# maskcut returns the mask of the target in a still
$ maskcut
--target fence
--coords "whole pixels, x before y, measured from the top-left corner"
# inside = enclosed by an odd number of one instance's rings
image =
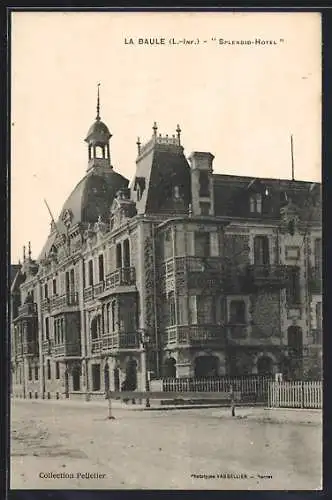
[[[164,378],[162,381],[162,389],[165,393],[172,392],[176,393],[193,392],[208,393],[225,393],[230,391],[231,387],[234,392],[241,393],[241,402],[263,403],[267,403],[268,399],[269,387],[273,379],[270,377],[258,376],[251,376],[246,377],[242,376],[236,377],[229,377],[207,378],[203,379],[195,378]],[[216,394],[216,398],[219,396]]]
[[[272,408],[303,408],[322,409],[323,399],[322,382],[318,381],[296,381],[294,382],[271,382],[269,386],[268,397],[268,406]]]

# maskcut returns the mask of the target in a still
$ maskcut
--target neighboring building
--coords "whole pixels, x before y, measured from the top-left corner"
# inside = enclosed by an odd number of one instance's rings
[[[111,162],[109,130],[99,117],[99,102],[97,116],[86,137],[88,148],[88,168],[85,176],[77,185],[65,203],[57,223],[52,222],[49,236],[37,261],[32,260],[30,248],[12,286],[12,339],[13,394],[29,397],[58,397],[104,393],[105,389],[144,388],[146,368],[143,341],[146,347],[148,367],[152,377],[197,377],[282,372],[289,377],[318,376],[321,370],[322,328],[322,308],[321,187],[318,183],[214,174],[212,153],[194,151],[187,161],[181,142],[179,125],[174,136],[160,136],[154,124],[152,138],[147,144],[138,146],[135,175],[131,183],[114,170]]]

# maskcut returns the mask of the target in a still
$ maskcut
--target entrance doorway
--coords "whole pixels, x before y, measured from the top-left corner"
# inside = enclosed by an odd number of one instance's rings
[[[268,356],[263,356],[258,359],[257,364],[257,369],[258,375],[264,375],[268,376],[273,374],[273,363],[272,359]]]
[[[195,377],[198,378],[217,377],[219,372],[219,359],[215,356],[200,356],[195,359],[195,368],[194,366]]]

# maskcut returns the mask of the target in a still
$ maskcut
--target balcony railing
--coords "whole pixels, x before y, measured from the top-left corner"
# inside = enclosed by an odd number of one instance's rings
[[[105,287],[105,283],[106,282],[102,281],[97,284],[93,286],[93,296],[96,297],[100,295],[104,291]]]
[[[35,356],[33,355],[38,355],[39,351],[38,341],[28,341],[23,343],[23,354],[26,355],[30,355]]]
[[[286,287],[288,282],[288,270],[287,266],[283,265],[258,265],[254,264],[248,266],[249,275],[253,282],[257,286],[277,286]]]
[[[87,301],[96,298],[106,291],[118,287],[134,286],[136,282],[135,271],[135,267],[129,267],[127,268],[120,268],[113,272],[106,275],[105,280],[84,289],[84,300]]]
[[[76,357],[81,356],[81,346],[79,341],[75,342],[64,341],[66,342],[59,344],[54,344],[52,350],[54,357]]]
[[[226,329],[227,333],[227,338],[230,340],[243,339],[248,337],[248,328],[246,325],[238,324],[234,324],[232,325],[227,325]]]
[[[309,289],[312,293],[321,294],[322,292],[322,270],[319,268],[315,268],[315,267],[310,269],[309,278]]]
[[[125,333],[116,333],[103,336],[103,345],[102,347],[103,351],[113,349],[134,349],[139,347],[139,338],[137,332],[127,332]]]
[[[166,328],[166,340],[168,344],[205,345],[208,344],[225,345],[225,328],[219,325],[182,325],[180,326],[174,326]]]
[[[120,286],[130,286],[135,285],[136,280],[135,273],[135,267],[129,267],[127,268],[121,268],[111,273],[106,276],[105,285],[105,289],[114,288]]]
[[[101,353],[102,347],[102,342],[101,338],[97,338],[99,339],[93,339],[91,343],[91,348],[92,354],[97,354]]]
[[[41,304],[41,308],[42,312],[49,312],[50,310],[50,299],[48,298],[44,298],[43,300],[42,298]]]
[[[203,273],[209,271],[214,272],[218,271],[222,271],[223,267],[223,261],[221,257],[205,257],[207,258],[191,256],[187,256],[185,257],[176,257],[174,260],[173,258],[168,260],[163,263],[160,269],[162,275],[170,276],[175,272],[183,272],[185,269],[189,272],[199,273]]]
[[[50,307],[52,311],[69,307],[77,307],[78,305],[78,294],[79,293],[75,292],[73,293],[69,293],[59,296],[54,296],[50,298]]]
[[[51,339],[46,339],[42,341],[42,354],[46,355],[50,355],[52,353],[52,349],[53,343]]]
[[[19,307],[18,310],[20,316],[32,316],[37,314],[37,304],[35,303],[26,303]]]

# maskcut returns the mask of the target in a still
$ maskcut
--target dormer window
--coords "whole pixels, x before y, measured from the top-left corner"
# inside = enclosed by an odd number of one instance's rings
[[[262,194],[260,193],[254,193],[250,195],[250,213],[262,214]]]
[[[134,190],[137,194],[137,201],[140,201],[145,188],[145,178],[143,177],[136,177],[135,181]]]
[[[209,183],[209,173],[205,171],[201,171],[199,175],[199,196],[202,197],[208,197],[210,196]]]

